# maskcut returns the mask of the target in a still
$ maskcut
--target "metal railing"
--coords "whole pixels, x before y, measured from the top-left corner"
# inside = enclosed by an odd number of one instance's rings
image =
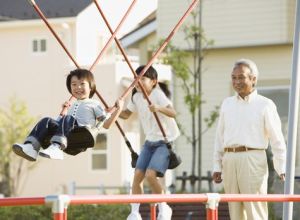
[[[267,194],[265,195],[241,194],[228,194],[208,193],[206,194],[171,194],[159,195],[155,194],[149,195],[81,195],[51,195],[44,197],[30,197],[8,198],[0,198],[0,206],[16,206],[39,205],[44,205],[48,204],[52,206],[53,220],[67,220],[67,209],[69,205],[96,204],[103,204],[150,203],[150,208],[151,220],[156,220],[156,208],[154,204],[159,202],[178,203],[206,203],[206,220],[218,220],[218,204],[221,202],[257,202],[261,201],[270,202],[300,202],[300,195]]]

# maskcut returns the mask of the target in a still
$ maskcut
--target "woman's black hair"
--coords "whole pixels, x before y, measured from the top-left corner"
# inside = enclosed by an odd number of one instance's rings
[[[156,80],[158,79],[158,75],[157,72],[153,66],[150,66],[144,74],[143,76],[148,78],[152,80]],[[171,94],[168,88],[168,86],[167,84],[162,82],[158,82],[158,84],[163,92],[164,92],[167,97],[170,98],[171,96]],[[137,75],[141,75],[140,74],[146,65],[142,65],[138,67],[135,72],[136,72]],[[132,98],[137,91],[135,87],[132,92]],[[154,87],[156,86],[155,84]]]
[[[91,90],[89,96],[89,98],[93,97],[93,96],[96,91],[96,86],[93,74],[88,70],[86,69],[79,69],[81,68],[73,70],[68,74],[66,81],[66,85],[68,90],[72,95],[71,86],[71,79],[74,75],[75,76],[79,79],[86,79],[88,82]]]

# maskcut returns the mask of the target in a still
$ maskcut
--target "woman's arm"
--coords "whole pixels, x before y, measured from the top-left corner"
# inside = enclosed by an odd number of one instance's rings
[[[122,100],[117,100],[116,105],[115,103],[115,108],[116,108],[112,114],[110,118],[109,118],[104,122],[103,127],[107,129],[115,122],[121,113],[124,105],[124,101]],[[110,112],[110,110],[107,111]]]
[[[149,106],[150,111],[153,112],[159,112],[169,117],[174,118],[175,118],[176,114],[177,114],[175,110],[171,105],[166,105],[168,106],[164,107],[157,105],[153,104]]]

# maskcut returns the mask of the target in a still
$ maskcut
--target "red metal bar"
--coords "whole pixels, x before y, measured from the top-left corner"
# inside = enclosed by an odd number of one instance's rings
[[[70,197],[67,195],[49,195],[51,196],[46,196],[45,200],[47,204],[51,204],[52,206],[53,219],[56,220],[67,220],[67,209],[70,202]]]
[[[137,77],[137,75],[130,62],[127,55],[126,55],[125,51],[121,45],[120,41],[115,37],[114,38],[114,39],[119,49],[123,56],[131,71],[135,78]],[[103,19],[110,32],[112,35],[114,34],[112,29],[103,11],[100,6],[96,0],[94,0],[95,3],[97,8]],[[162,125],[156,112],[153,112],[155,119],[156,120],[164,138],[166,142],[168,142],[165,131],[164,130]],[[137,82],[143,93],[149,105],[153,104],[152,103],[142,84],[141,85],[140,81]]]
[[[156,220],[156,204],[155,203],[151,203],[150,206],[150,219],[152,220]]]
[[[149,195],[83,195],[67,196],[70,198],[69,203],[73,205],[84,204],[105,204],[137,203],[156,203],[161,202],[178,203],[182,202],[191,203],[199,203],[207,202],[208,198],[207,194],[153,194]],[[268,194],[264,195],[248,194],[219,194],[220,198],[220,202],[242,202],[240,201],[249,202],[251,201],[256,202],[260,201],[273,202],[300,202],[300,195],[280,194]],[[10,198],[0,198],[0,206],[12,206],[35,205],[42,205],[46,204],[45,197],[14,197]]]
[[[111,44],[113,39],[115,38],[117,33],[125,20],[129,14],[134,5],[135,5],[136,1],[137,0],[133,0],[133,1],[129,7],[125,14],[121,20],[115,31],[109,39],[96,59],[90,68],[91,71],[94,67],[98,62],[98,61],[103,54],[106,49]],[[95,3],[98,8],[99,5],[96,0],[94,0]]]
[[[217,207],[216,209],[211,209],[207,208],[206,211],[206,219],[209,220],[218,220],[218,211]]]
[[[187,17],[191,12],[199,1],[200,0],[193,0],[193,1],[187,10],[175,26],[171,32],[163,43],[158,49],[150,60],[141,72],[138,77],[135,78],[135,79],[127,89],[121,96],[120,98],[123,99],[127,96],[129,95],[129,94],[137,83],[145,73],[152,64],[154,61],[160,54],[167,45],[171,39],[178,30],[179,28]]]
[[[267,194],[263,195],[247,194],[221,194],[220,197],[220,202],[258,202],[262,201],[273,202],[286,202],[291,201],[296,202],[300,202],[300,195],[280,194]]]
[[[218,207],[220,199],[220,194],[216,193],[207,193],[208,199],[206,203],[206,208],[207,220],[217,220],[218,218]]]
[[[53,28],[47,20],[43,13],[37,5],[34,0],[28,0],[30,3],[34,8],[46,25],[51,32],[62,47],[77,68],[80,68],[79,64],[76,61],[62,41],[56,33]],[[108,106],[103,98],[97,90],[95,93],[104,105],[107,109],[108,107]],[[96,63],[104,53],[104,51],[108,48],[106,45],[105,49],[104,47],[94,63]],[[66,114],[68,108],[66,107],[64,107],[60,113],[61,116]],[[73,101],[71,100],[75,99],[71,96],[69,99],[69,101]],[[117,32],[117,29],[114,34],[114,36]],[[121,128],[118,124],[118,128],[121,129]],[[123,134],[124,132],[122,131],[121,133]],[[92,68],[93,67],[89,68],[92,69]],[[120,24],[119,26],[121,26]]]
[[[39,15],[41,17],[55,37],[60,44],[71,59],[77,68],[79,68],[79,66],[68,50],[63,43],[49,23],[46,18],[33,0],[28,0],[37,12]],[[115,123],[119,130],[122,136],[125,140],[125,142],[128,141],[128,140],[118,121],[115,121]],[[95,92],[98,97],[106,108],[110,107],[109,106],[97,90]],[[60,113],[61,116],[66,114],[67,112],[67,107],[66,107],[62,109]],[[121,21],[123,23],[129,12],[129,8],[124,16]],[[93,63],[95,63],[99,60],[101,55],[99,54],[95,62]],[[70,102],[75,98],[71,96],[69,99]],[[135,1],[131,4],[130,10],[135,2]],[[101,52],[101,54],[104,54],[104,48]],[[114,34],[114,36],[117,32],[117,29]],[[118,30],[120,28],[120,24],[119,23],[119,27]],[[92,69],[92,68],[93,67],[89,68]]]
[[[67,220],[67,208],[65,208],[64,211],[64,220]]]
[[[202,203],[208,201],[208,196],[205,194],[152,194],[150,195],[103,195],[99,196],[93,195],[84,195],[82,196],[78,195],[74,196],[70,196],[70,204],[76,205],[77,204],[110,204],[133,203],[156,203],[161,202],[178,203],[183,202],[190,203]],[[220,194],[220,202],[256,201],[279,202],[300,202],[300,195],[286,195],[280,194],[260,195],[246,194],[242,195],[230,194]]]
[[[219,201],[224,202],[238,202],[243,201],[248,202],[252,201],[255,202],[259,201],[274,202],[300,202],[300,195],[289,195],[279,194],[262,195],[244,194],[218,194],[218,198],[212,197],[208,194],[163,194],[165,195],[157,194],[153,194],[151,195],[101,195],[97,196],[93,195],[79,196],[57,195],[59,196],[36,197],[4,198],[0,199],[0,206],[11,206],[34,205],[39,205],[52,204],[53,216],[54,220],[67,220],[67,207],[71,204],[75,205],[84,204],[112,204],[137,203],[155,203],[162,202],[177,203],[182,202],[191,203],[203,203],[215,198]],[[217,206],[207,210],[207,220],[217,220],[218,216]],[[152,209],[152,217],[156,215]],[[154,206],[151,205],[151,210]]]
[[[56,220],[67,220],[64,215],[64,213],[53,213],[53,219]]]
[[[207,200],[207,195],[203,194],[155,194],[147,195],[149,194],[145,195],[103,195],[99,196],[95,195],[82,195],[70,196],[70,204],[76,205],[77,204],[111,204],[132,203],[147,203],[170,202],[174,203],[183,202],[206,202]]]
[[[43,197],[24,197],[20,198],[1,198],[0,201],[0,206],[15,206],[32,205],[42,205],[46,204],[45,198]]]
[[[76,66],[78,69],[79,67],[79,65],[68,50],[65,46],[64,44],[56,33],[47,20],[43,13],[37,5],[34,0],[29,0],[29,1],[39,15],[40,17],[44,22],[52,33],[59,43],[63,48],[69,57],[73,62]]]
[[[47,20],[43,13],[37,5],[34,0],[29,0],[29,1],[39,15],[46,25],[51,32],[62,47],[77,68],[80,68],[79,64],[76,61],[62,41],[54,30],[53,28]],[[90,72],[92,70],[109,46],[114,38],[121,27],[126,18],[136,2],[136,0],[134,0],[130,6],[126,13],[123,17],[120,23],[115,31],[112,36],[101,51],[99,55],[97,57],[93,64],[90,68]],[[105,106],[107,109],[108,107],[108,106],[98,91],[96,91],[96,94]],[[60,114],[60,115],[64,115],[66,113],[67,109],[68,108],[63,108],[63,109]],[[73,99],[72,97],[68,100],[70,101]]]

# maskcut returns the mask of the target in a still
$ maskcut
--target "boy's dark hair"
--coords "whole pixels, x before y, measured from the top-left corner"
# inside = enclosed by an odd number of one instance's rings
[[[93,97],[93,96],[96,91],[96,86],[93,74],[88,70],[86,69],[79,69],[81,68],[73,70],[68,74],[66,81],[66,85],[68,90],[72,95],[71,90],[71,79],[74,75],[75,76],[79,79],[86,79],[89,83],[90,88],[91,90],[89,96],[89,98]]]
[[[150,66],[144,74],[143,76],[151,79],[152,80],[156,80],[158,79],[158,75],[157,72],[154,67]],[[171,94],[168,88],[168,86],[167,84],[162,82],[158,82],[158,84],[163,92],[164,92],[167,97],[170,98]],[[141,75],[140,74],[146,65],[142,65],[138,67],[135,72],[136,72],[137,75]],[[132,92],[132,98],[137,91],[135,87]],[[154,88],[156,86],[155,84]]]

